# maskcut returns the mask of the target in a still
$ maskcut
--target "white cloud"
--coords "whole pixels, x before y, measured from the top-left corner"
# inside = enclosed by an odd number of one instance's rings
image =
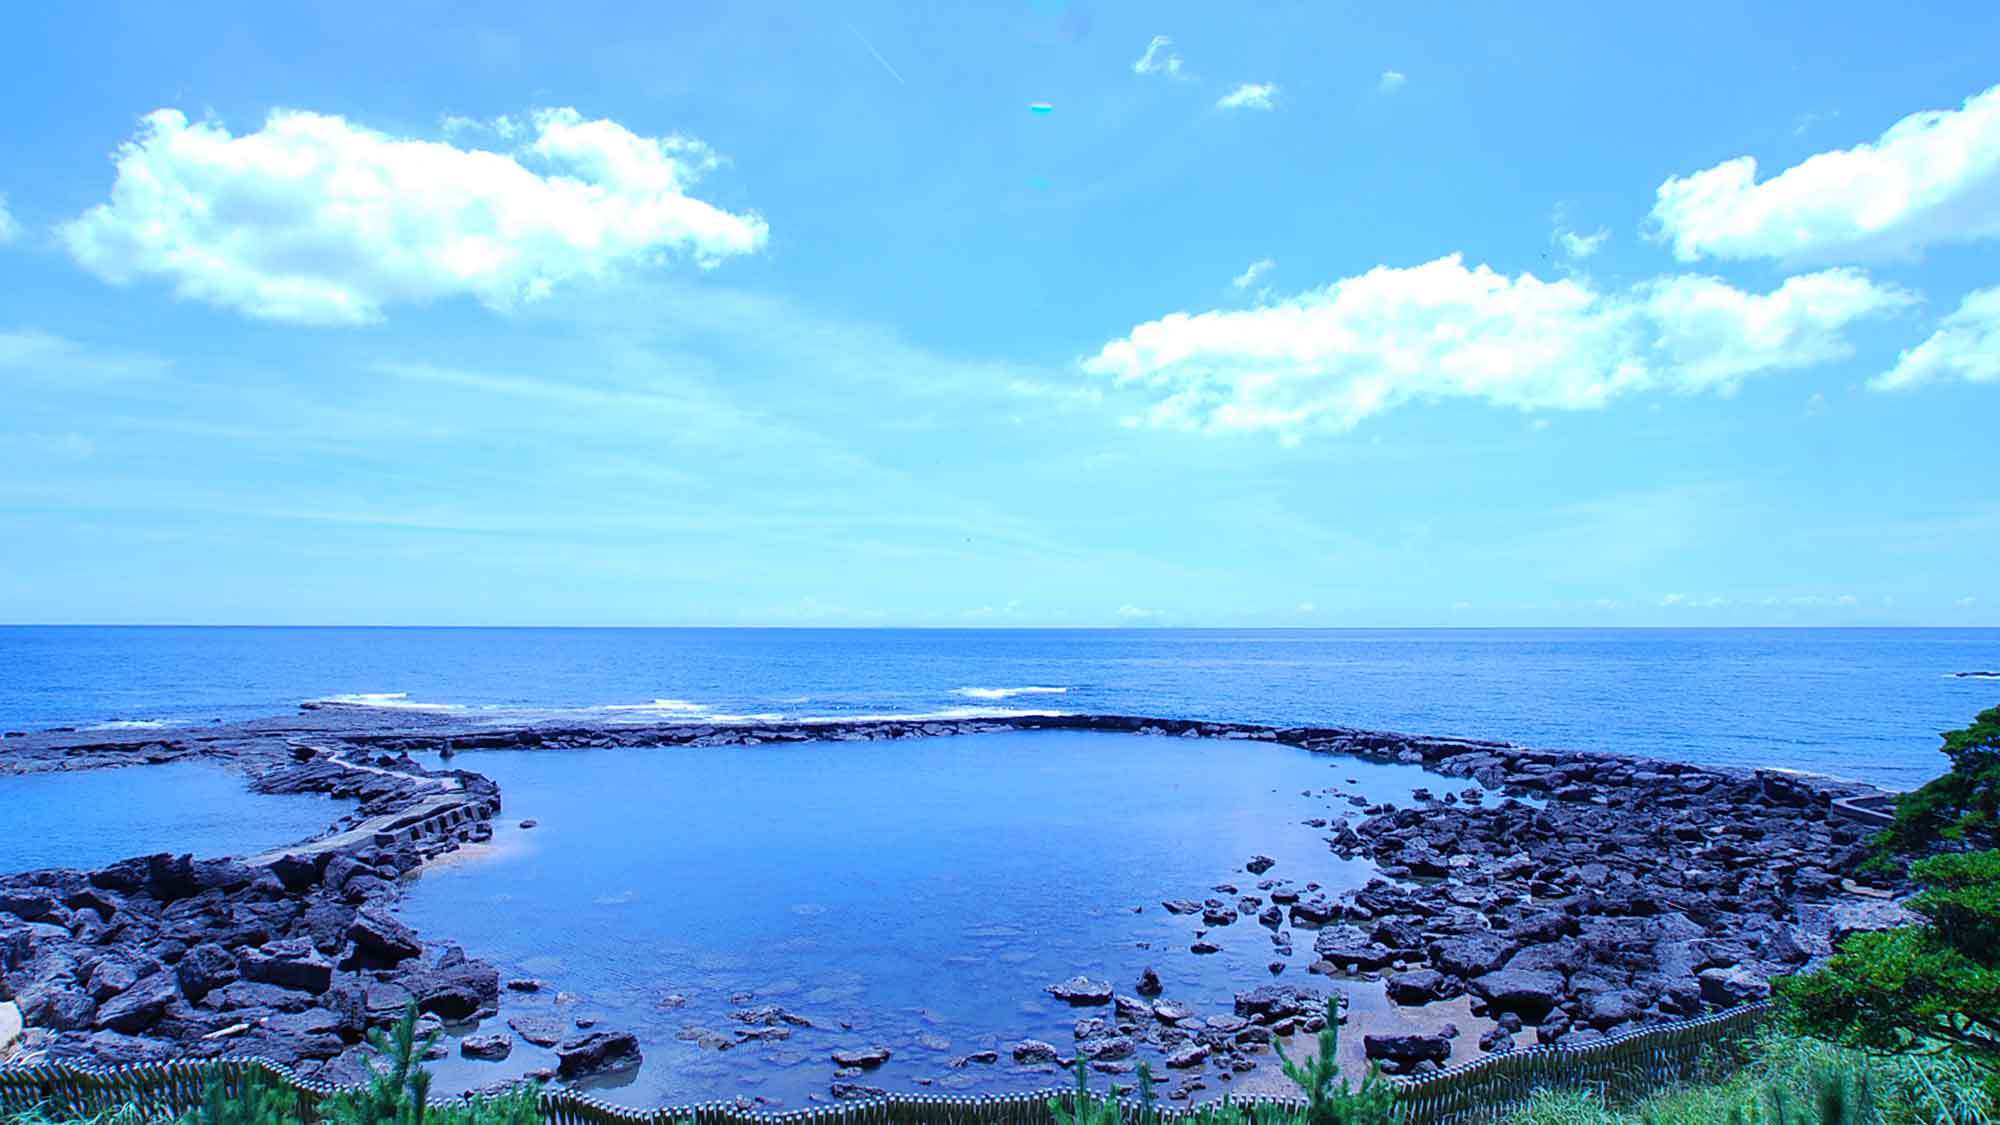
[[[273,110],[259,131],[235,137],[216,123],[191,124],[179,110],[156,110],[118,151],[112,198],[61,228],[71,254],[85,268],[118,285],[152,274],[172,280],[179,294],[266,319],[321,324],[352,324],[380,320],[387,305],[469,295],[500,311],[545,296],[558,284],[683,255],[706,267],[764,245],[768,228],[756,214],[732,214],[685,193],[700,174],[718,163],[706,146],[685,137],[642,137],[609,120],[588,120],[572,109],[546,109],[532,115],[533,141],[510,153],[388,136],[330,114]]]
[[[1956,310],[1941,321],[1937,330],[1920,344],[1901,353],[1894,368],[1869,382],[1877,390],[1902,390],[1934,380],[1956,378],[1971,382],[2000,382],[2000,285],[1968,293]]]
[[[1976,604],[1976,598],[1967,595],[1956,600],[1954,604],[1961,608],[1968,608]]]
[[[1244,272],[1233,279],[1232,285],[1239,290],[1248,289],[1257,284],[1258,281],[1274,267],[1275,263],[1272,259],[1267,258],[1251,263]]]
[[[1172,78],[1192,77],[1183,73],[1183,58],[1171,50],[1172,41],[1169,36],[1157,35],[1152,38],[1143,54],[1132,66],[1133,72],[1138,75],[1164,74]]]
[[[7,200],[4,194],[0,194],[0,244],[10,242],[19,235],[19,226],[8,208]]]
[[[1759,184],[1755,157],[1742,156],[1685,177],[1671,177],[1659,187],[1651,217],[1681,260],[1770,258],[1791,261],[1847,261],[1911,257],[1929,245],[2000,237],[2000,85],[1967,99],[1960,109],[1920,112],[1903,118],[1874,142],[1817,154]]]
[[[1172,314],[1138,326],[1082,362],[1085,370],[1153,400],[1131,423],[1195,431],[1272,430],[1289,442],[1310,430],[1345,430],[1374,415],[1408,402],[1471,398],[1523,410],[1598,408],[1621,394],[1651,390],[1730,393],[1747,377],[1842,358],[1850,352],[1841,330],[1857,319],[1906,306],[1915,298],[1845,268],[1794,277],[1769,294],[1743,292],[1716,278],[1688,275],[1659,278],[1615,292],[1600,292],[1582,279],[1543,281],[1529,274],[1511,278],[1453,255],[1410,268],[1384,267],[1254,309]]]
[[[1400,88],[1407,83],[1407,77],[1404,73],[1394,70],[1385,70],[1378,79],[1378,90],[1385,92],[1390,92]]]
[[[1564,229],[1556,231],[1555,240],[1558,245],[1568,257],[1579,260],[1589,258],[1598,252],[1609,237],[1608,229],[1601,228],[1596,232],[1586,235]]]
[[[1127,620],[1140,620],[1149,619],[1157,616],[1157,611],[1139,607],[1129,604],[1124,604],[1116,612],[1117,617]]]
[[[1274,109],[1277,86],[1271,83],[1243,83],[1217,101],[1216,107],[1220,109],[1246,109],[1269,110]]]

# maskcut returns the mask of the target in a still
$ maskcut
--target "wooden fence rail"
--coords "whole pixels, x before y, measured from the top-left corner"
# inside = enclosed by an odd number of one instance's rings
[[[1472,1125],[1500,1120],[1541,1088],[1591,1089],[1616,1102],[1628,1102],[1695,1076],[1721,1050],[1740,1044],[1764,1022],[1771,1007],[1765,1002],[1574,1046],[1557,1044],[1486,1056],[1429,1075],[1395,1079],[1399,1120],[1409,1125]],[[339,1090],[298,1076],[287,1067],[258,1057],[140,1064],[103,1068],[66,1064],[0,1066],[0,1114],[39,1110],[52,1116],[97,1116],[132,1104],[149,1120],[176,1117],[201,1103],[208,1074],[219,1068],[229,1089],[238,1090],[254,1073],[296,1092],[300,1120],[317,1121],[319,1104]],[[542,1118],[550,1125],[832,1125],[1053,1125],[1047,1100],[1069,1101],[1067,1088],[986,1096],[894,1095],[791,1111],[744,1111],[729,1103],[640,1110],[617,1107],[575,1091],[557,1090],[541,1094]],[[1187,1120],[1196,1109],[1162,1106],[1157,1115],[1165,1123]],[[1301,1101],[1258,1099],[1260,1105],[1299,1109]],[[1137,1120],[1137,1104],[1130,1104],[1126,1117]]]

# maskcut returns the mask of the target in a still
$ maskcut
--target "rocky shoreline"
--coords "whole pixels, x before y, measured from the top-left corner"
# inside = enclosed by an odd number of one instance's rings
[[[498,971],[442,939],[427,942],[389,915],[404,882],[437,857],[490,836],[502,797],[493,782],[470,771],[426,768],[408,755],[432,751],[630,747],[927,737],[1023,729],[1115,730],[1138,735],[1260,741],[1423,766],[1443,780],[1408,806],[1344,805],[1308,819],[1336,856],[1372,860],[1381,876],[1338,897],[1260,857],[1163,907],[1188,923],[1192,954],[1228,941],[1312,946],[1311,980],[1244,989],[1227,1012],[1202,1012],[1160,996],[1151,974],[1121,987],[1080,977],[1049,989],[1079,1009],[1072,1045],[1028,1039],[944,1065],[1051,1068],[1078,1056],[1115,1075],[1147,1056],[1178,1078],[1168,1094],[1184,1099],[1260,1066],[1273,1038],[1317,1030],[1327,996],[1376,988],[1401,1008],[1460,1004],[1482,1023],[1481,1050],[1590,1039],[1762,998],[1770,977],[1814,962],[1846,931],[1901,923],[1895,888],[1859,871],[1867,828],[1847,802],[1882,795],[1869,787],[1772,771],[1731,771],[1644,759],[1324,727],[1282,728],[1116,716],[1056,716],[790,724],[544,725],[498,728],[447,715],[332,707],[266,720],[164,731],[51,731],[0,740],[0,775],[206,759],[243,771],[259,791],[351,796],[360,806],[319,838],[247,860],[152,855],[89,872],[58,870],[0,875],[0,1000],[17,1004],[36,1056],[106,1065],[169,1057],[266,1056],[332,1083],[361,1079],[360,1036],[416,1002],[426,1018],[462,1024],[496,1015],[503,986]],[[504,1058],[516,1037],[557,1052],[548,1077],[579,1078],[638,1065],[639,1043],[629,1032],[548,1022],[460,1039],[466,1057]],[[1456,1027],[1366,1037],[1366,1054],[1397,1073],[1422,1073],[1453,1056]],[[835,1052],[830,1097],[864,1096],[887,1051],[863,1043]],[[797,1014],[749,1007],[717,1045],[787,1036]]]

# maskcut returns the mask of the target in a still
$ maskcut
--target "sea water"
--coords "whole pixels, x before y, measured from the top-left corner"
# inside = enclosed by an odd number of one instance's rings
[[[2000,669],[2000,629],[1492,630],[949,630],[56,628],[0,627],[0,729],[199,724],[287,712],[309,698],[342,698],[361,705],[444,709],[501,723],[547,716],[629,722],[759,716],[798,718],[1055,710],[1277,723],[1319,723],[1492,738],[1545,747],[1635,753],[1709,764],[1802,769],[1909,788],[1944,768],[1936,735],[2000,701],[2000,681],[1954,674]]]
[[[1252,913],[1219,927],[1162,908],[1165,899],[1269,897],[1243,865],[1259,853],[1277,861],[1264,877],[1319,884],[1330,897],[1373,876],[1367,860],[1342,860],[1306,819],[1361,815],[1351,798],[1409,803],[1413,787],[1464,787],[1421,770],[1259,742],[1074,732],[1011,732],[882,742],[823,742],[745,747],[463,752],[452,763],[498,779],[507,805],[493,843],[426,874],[408,891],[401,917],[427,935],[449,935],[511,977],[541,978],[541,992],[504,994],[498,1028],[515,1015],[592,1019],[639,1034],[647,1063],[609,1098],[632,1106],[763,1095],[795,1108],[829,1089],[835,1048],[890,1047],[891,1062],[858,1081],[894,1089],[942,1092],[1040,1088],[1063,1077],[1015,1071],[1007,1047],[1026,1036],[1073,1050],[1073,1020],[1111,1010],[1069,1007],[1043,990],[1080,972],[1130,995],[1143,968],[1155,967],[1169,996],[1207,1015],[1230,1012],[1234,992],[1275,980],[1326,989],[1327,978],[1308,975],[1314,934],[1298,929],[1287,957]],[[775,1003],[812,1021],[786,1040],[718,1050],[676,1037],[687,1026],[733,1034],[732,1010]],[[476,1086],[554,1062],[553,1053],[518,1042],[506,1063],[440,1062],[445,1086]],[[1376,982],[1353,987],[1356,1008],[1395,1023]],[[947,1068],[947,1059],[983,1048],[1000,1050],[1000,1064]],[[1194,954],[1195,933],[1205,930],[1220,952]],[[1481,1025],[1460,1016],[1468,1051]]]
[[[0,871],[9,872],[58,867],[93,869],[123,858],[165,852],[206,858],[249,855],[316,835],[354,807],[354,802],[311,795],[270,795],[251,792],[242,775],[216,765],[192,761],[112,769],[0,777]]]

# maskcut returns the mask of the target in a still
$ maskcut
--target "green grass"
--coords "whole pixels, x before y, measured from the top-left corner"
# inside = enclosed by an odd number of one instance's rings
[[[1769,1119],[1774,1090],[1796,1110],[1811,1109],[1823,1074],[1842,1073],[1868,1084],[1875,1114],[1856,1120],[1891,1125],[1968,1125],[1995,1120],[1982,1091],[1983,1070],[1949,1055],[1887,1058],[1872,1056],[1819,1041],[1773,1032],[1756,1042],[1749,1063],[1724,1080],[1666,1091],[1633,1107],[1610,1107],[1586,1093],[1542,1091],[1509,1125],[1721,1125],[1740,1112],[1744,1121],[1761,1122]]]

